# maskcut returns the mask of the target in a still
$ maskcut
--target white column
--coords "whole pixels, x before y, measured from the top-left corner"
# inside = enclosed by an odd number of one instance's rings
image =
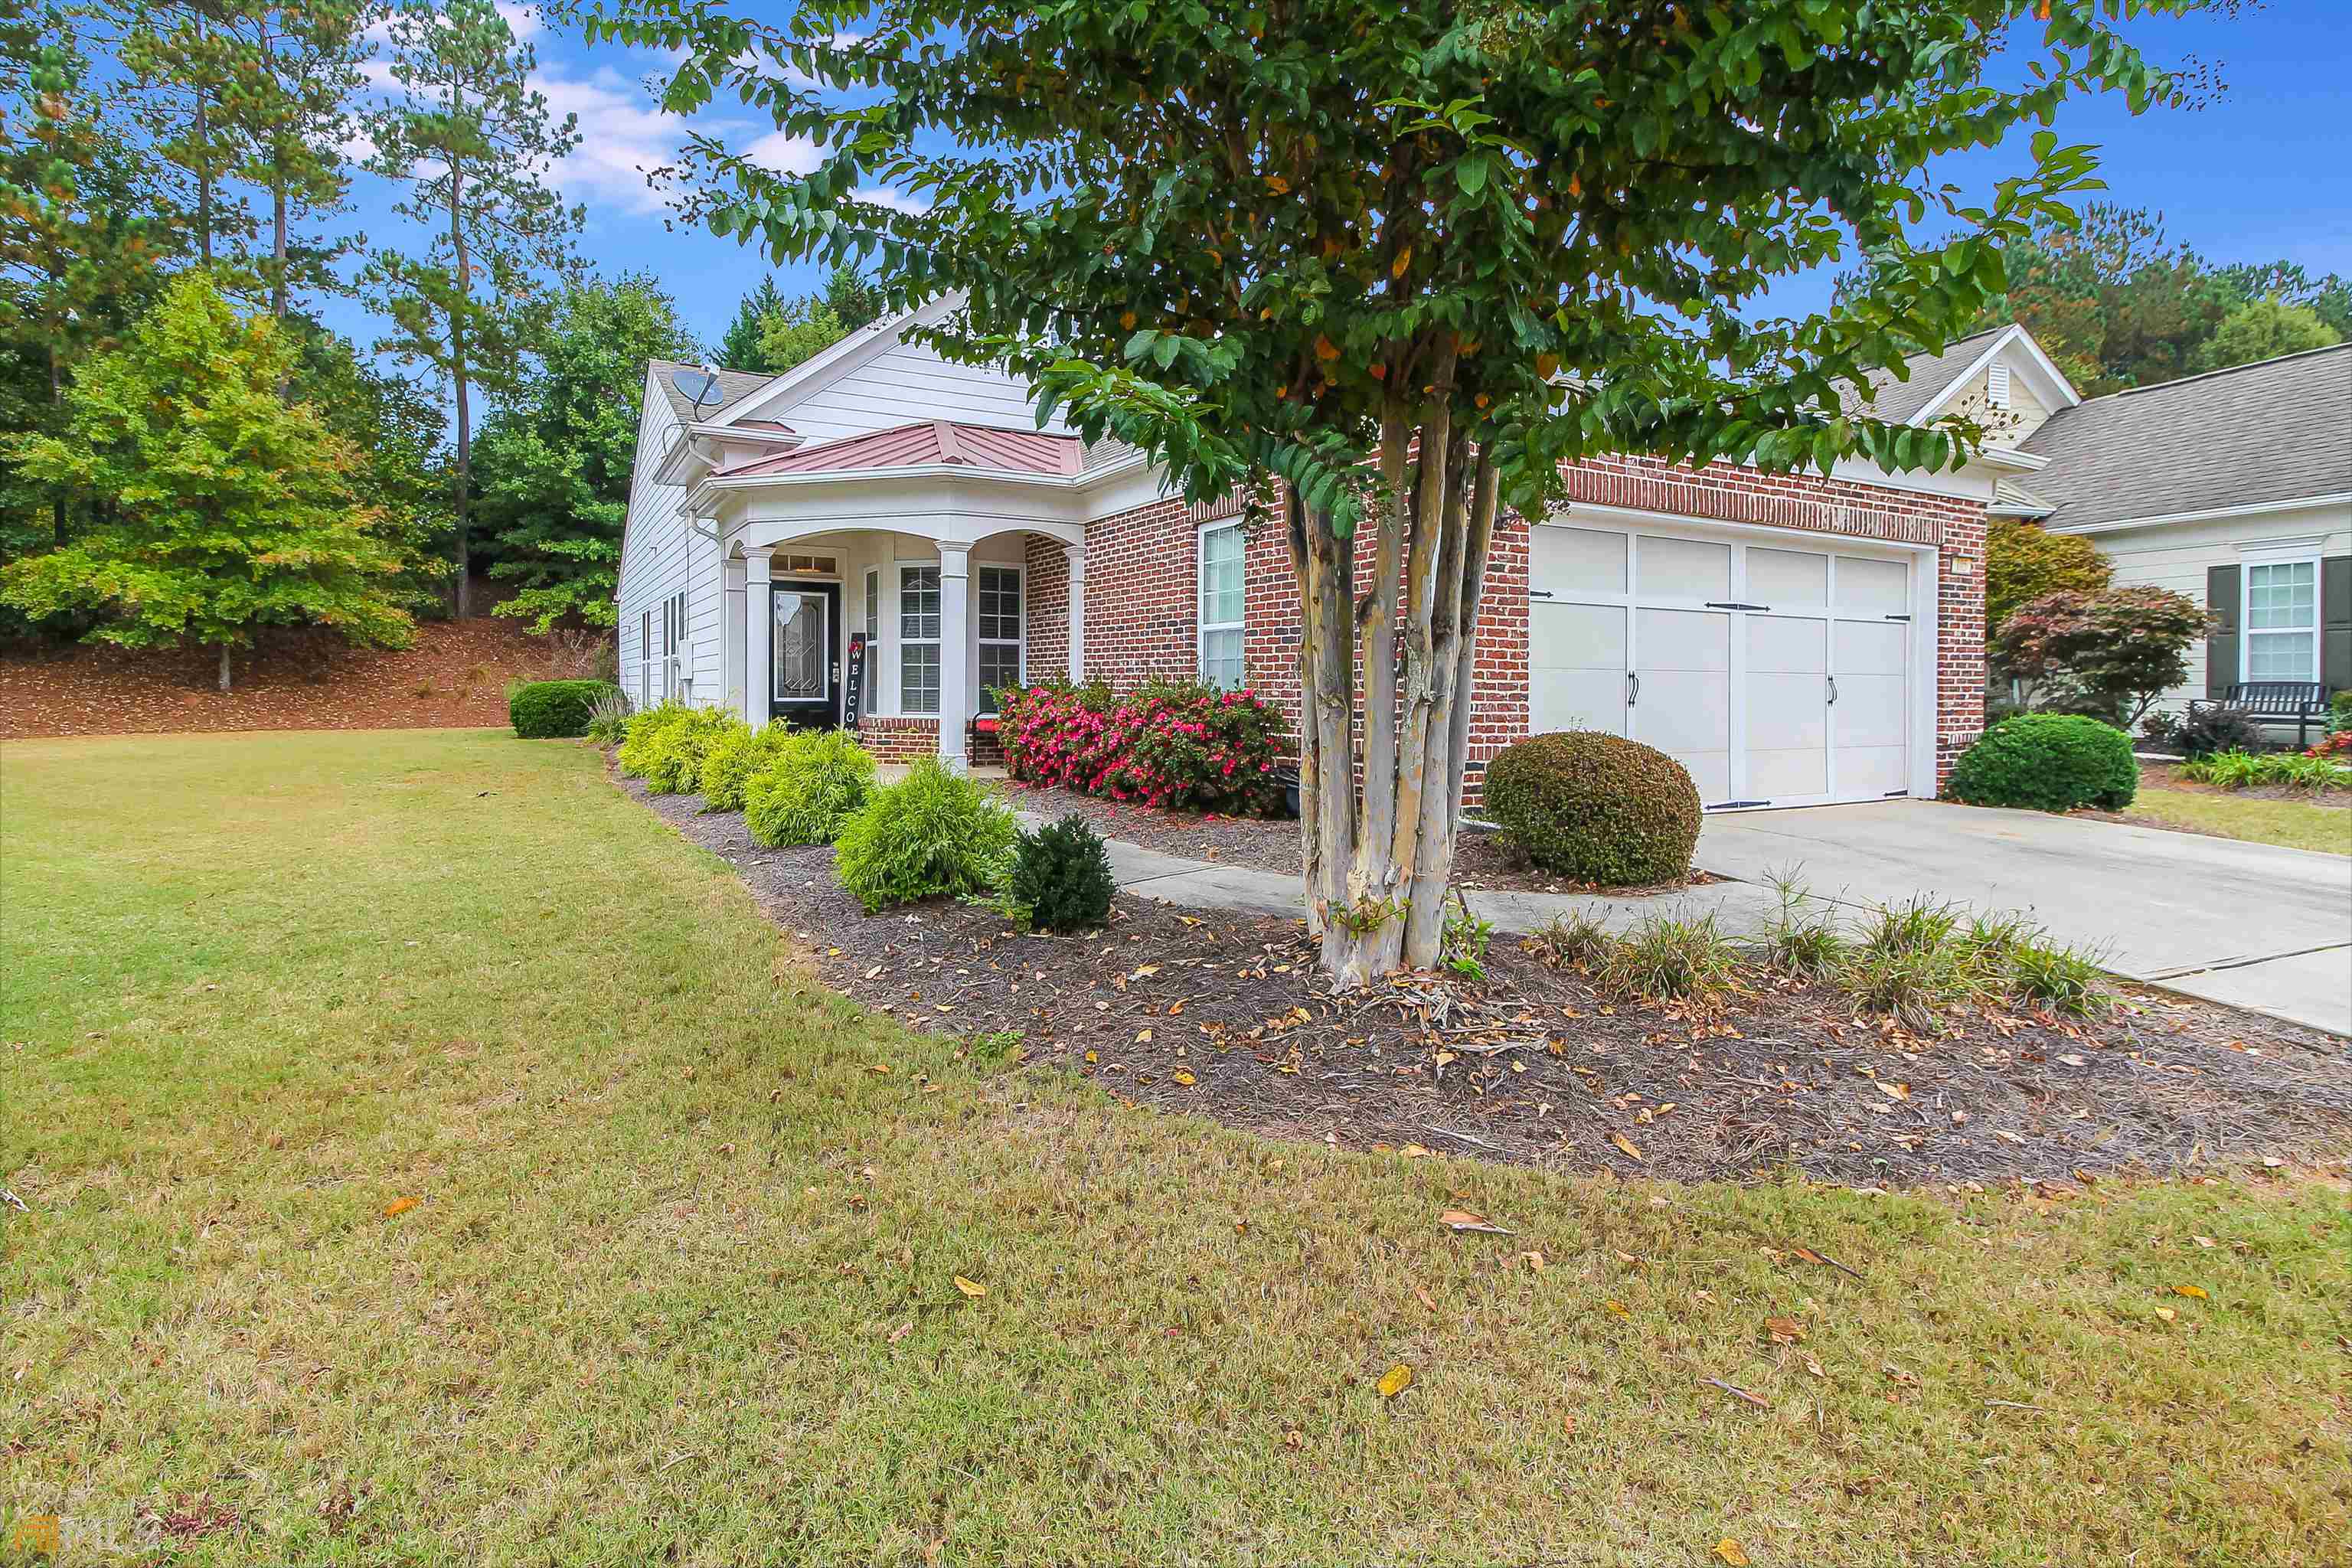
[[[1086,552],[1084,544],[1067,544],[1064,547],[1068,576],[1067,616],[1068,679],[1075,684],[1085,681],[1085,635]]]
[[[739,557],[722,560],[723,590],[721,625],[720,707],[733,707],[739,714],[744,711],[743,651],[745,594],[745,562]]]
[[[950,772],[961,773],[967,770],[966,729],[975,710],[973,689],[974,644],[969,605],[969,542],[940,542],[941,672],[938,746],[940,759]]]
[[[742,711],[746,721],[755,730],[764,727],[770,719],[772,674],[772,609],[770,594],[771,563],[768,550],[754,550],[746,553],[743,655],[741,679]]]

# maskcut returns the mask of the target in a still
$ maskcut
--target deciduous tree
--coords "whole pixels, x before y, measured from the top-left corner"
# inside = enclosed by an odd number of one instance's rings
[[[2114,567],[2087,537],[2050,533],[2036,522],[2004,517],[1989,525],[1986,550],[1986,615],[1988,637],[1996,634],[2018,606],[2060,589],[2096,594],[2108,587]]]
[[[413,625],[389,591],[404,563],[379,531],[380,515],[360,502],[353,481],[362,459],[309,405],[283,403],[280,389],[293,371],[293,349],[272,317],[241,318],[202,269],[175,279],[121,348],[88,362],[68,393],[69,421],[64,434],[16,437],[9,453],[32,476],[78,489],[97,503],[97,521],[64,548],[11,563],[0,575],[0,597],[36,616],[82,608],[102,617],[89,637],[136,647],[192,642],[220,648],[220,688],[230,689],[230,654],[265,626],[326,625],[356,642],[402,646]]]
[[[2246,302],[2227,315],[2198,353],[2195,367],[2200,370],[2222,369],[2331,345],[2342,341],[2342,334],[2326,323],[2311,307],[2288,305],[2274,295]]]
[[[683,51],[666,99],[679,112],[732,97],[828,153],[806,175],[780,175],[706,132],[688,151],[700,217],[778,258],[876,261],[892,308],[956,293],[962,308],[915,334],[951,356],[1007,363],[1090,438],[1109,431],[1147,449],[1196,500],[1274,475],[1301,602],[1306,901],[1326,969],[1342,986],[1438,958],[1462,782],[1475,629],[1498,507],[1538,510],[1562,489],[1560,464],[1607,451],[1821,469],[1856,452],[1893,469],[1951,465],[1971,436],[1841,412],[1836,388],[1957,334],[2002,287],[2001,249],[2090,185],[2090,152],[2035,134],[2027,170],[1969,205],[1929,171],[1939,153],[1996,142],[2080,91],[2118,89],[2138,108],[2177,92],[2110,24],[2107,0],[1756,0],[1740,5],[1304,0],[1013,6],[987,0],[812,0],[778,27],[704,0],[621,0],[598,32]],[[1793,320],[1751,308],[1773,279],[1864,252],[1885,258],[1871,285],[1831,314]],[[2033,71],[2011,89],[1987,72],[1995,52],[2040,46]],[[1950,243],[1914,249],[1908,236],[1929,216],[1961,231]],[[859,195],[879,184],[914,199],[887,206]]]
[[[570,244],[584,216],[545,183],[548,171],[579,141],[574,116],[557,118],[530,81],[537,58],[488,0],[411,0],[391,18],[392,75],[401,89],[401,98],[367,121],[376,150],[368,167],[407,184],[395,211],[423,232],[425,242],[413,251],[378,249],[364,276],[395,329],[377,348],[433,369],[449,387],[455,426],[453,483],[457,613],[467,612],[474,399],[478,391],[497,394],[513,387],[549,317],[559,277],[574,268]]]
[[[2186,681],[2188,649],[2210,631],[2213,616],[2187,595],[2152,585],[2133,585],[2096,594],[2064,589],[2042,595],[2020,607],[2010,616],[1991,646],[1995,674],[2023,683],[2031,706],[2086,712],[2130,731],[2164,692]]]

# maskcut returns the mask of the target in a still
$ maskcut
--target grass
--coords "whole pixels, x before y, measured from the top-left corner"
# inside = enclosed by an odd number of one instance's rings
[[[2352,1332],[2352,1227],[2341,1183],[2224,1176],[2211,1184],[2102,1184],[2071,1203],[2000,1194],[1864,1194],[1799,1184],[1684,1188],[1265,1142],[1197,1121],[1128,1110],[1071,1080],[969,1058],[814,988],[730,872],[609,788],[588,750],[475,731],[123,738],[0,748],[0,930],[7,965],[0,1177],[32,1210],[4,1215],[0,1508],[63,1513],[130,1535],[134,1510],[193,1500],[222,1528],[179,1542],[179,1563],[1322,1563],[1701,1564],[1727,1535],[1756,1563],[2336,1563],[2349,1528],[2344,1339]],[[1485,1213],[1516,1236],[1448,1235],[1434,1220],[1451,1206]],[[1391,1401],[1373,1385],[1401,1362],[1415,1381]],[[1804,1342],[1775,1344],[1765,1319],[1795,1318]],[[1861,1280],[1799,1258],[1801,1245],[1853,1266]]]
[[[2226,793],[2144,786],[2134,803],[2120,814],[2124,820],[2147,826],[2197,832],[2222,837],[2352,856],[2352,810],[2295,800],[2249,798]]]

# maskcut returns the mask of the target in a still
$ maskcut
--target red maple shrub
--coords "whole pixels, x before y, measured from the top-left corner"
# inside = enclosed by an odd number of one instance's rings
[[[1204,685],[1154,683],[1120,695],[1097,681],[1085,686],[1051,682],[1000,692],[1000,734],[1010,774],[1022,782],[1167,809],[1259,816],[1271,813],[1282,799],[1283,786],[1274,771],[1287,751],[1280,713],[1249,690],[1228,691]]]

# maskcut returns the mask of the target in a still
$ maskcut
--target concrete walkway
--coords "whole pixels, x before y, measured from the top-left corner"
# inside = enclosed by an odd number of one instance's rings
[[[1770,875],[1795,875],[1813,893],[1859,910],[1925,896],[1984,910],[2025,910],[2065,943],[2095,949],[2116,974],[2339,1034],[2352,1036],[2352,858],[2092,820],[1909,801],[1709,816],[1696,849],[1697,865],[1735,880],[1643,899],[1492,891],[1469,894],[1471,909],[1506,932],[1530,932],[1577,909],[1620,931],[1653,914],[1688,918],[1713,912],[1729,935],[1753,932],[1776,907]],[[1174,904],[1298,918],[1303,910],[1297,877],[1174,857],[1115,840],[1109,850],[1121,888]]]

